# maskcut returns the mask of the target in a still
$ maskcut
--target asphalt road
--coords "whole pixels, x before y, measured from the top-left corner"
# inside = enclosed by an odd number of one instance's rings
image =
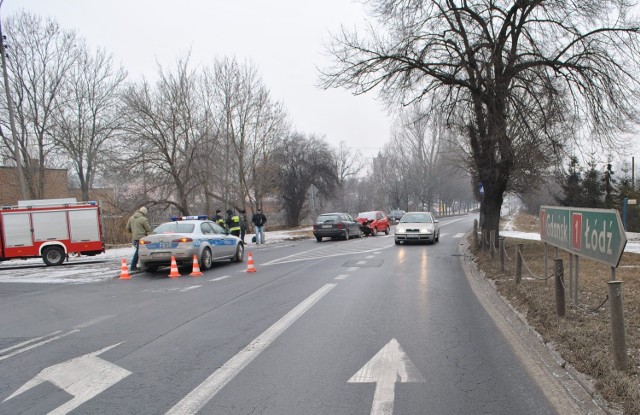
[[[462,266],[460,244],[472,225],[472,216],[441,220],[441,241],[433,245],[394,245],[392,235],[322,243],[310,240],[253,248],[256,273],[246,273],[246,263],[219,264],[200,277],[167,278],[165,273],[136,275],[130,280],[109,279],[89,284],[24,284],[0,283],[0,414],[369,414],[538,414],[571,413],[575,408],[556,391],[545,391],[545,371],[535,371],[520,354],[524,353],[485,309]]]

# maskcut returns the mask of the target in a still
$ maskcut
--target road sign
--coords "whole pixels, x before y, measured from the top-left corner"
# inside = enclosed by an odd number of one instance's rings
[[[598,209],[542,206],[540,210],[541,226],[540,232],[541,240],[573,254],[592,259],[609,265],[613,267],[617,267],[627,242],[626,235],[619,213],[614,209]]]

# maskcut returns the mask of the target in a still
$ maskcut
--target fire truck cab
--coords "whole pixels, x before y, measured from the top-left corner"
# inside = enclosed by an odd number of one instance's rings
[[[99,203],[93,201],[83,202],[77,202],[75,198],[55,199],[19,201],[17,206],[0,206],[0,261],[41,257],[46,265],[60,265],[72,253],[90,256],[103,253],[105,249],[103,237],[101,216]]]

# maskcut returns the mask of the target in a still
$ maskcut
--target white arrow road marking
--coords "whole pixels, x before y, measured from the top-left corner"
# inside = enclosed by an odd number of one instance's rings
[[[0,361],[5,360],[9,358],[19,354],[43,345],[48,343],[59,339],[79,331],[78,329],[74,329],[62,334],[57,335],[19,349],[11,353],[1,356],[0,357]],[[29,340],[19,344],[6,349],[1,350],[0,353],[1,354],[7,351],[18,348],[22,346],[45,338],[61,332],[62,331],[58,331],[48,335]]]
[[[44,369],[15,392],[4,400],[4,402],[46,381],[50,382],[72,395],[74,398],[50,412],[49,415],[62,415],[66,414],[131,374],[131,372],[114,364],[97,357],[99,355],[123,343],[123,342],[99,350]]]
[[[386,345],[358,371],[348,380],[348,383],[376,383],[376,387],[371,411],[370,415],[392,415],[395,397],[395,383],[425,382],[424,378],[408,357],[396,339],[394,338]]]
[[[334,288],[337,284],[326,284],[304,300],[256,338],[248,345],[218,369],[168,411],[166,415],[177,415],[196,414],[208,402],[230,381],[285,331],[289,327],[318,301]]]

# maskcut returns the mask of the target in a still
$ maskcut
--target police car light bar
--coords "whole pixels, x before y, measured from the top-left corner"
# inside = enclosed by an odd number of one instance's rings
[[[171,217],[171,221],[190,220],[204,220],[208,219],[208,216],[206,215],[191,215],[189,216],[175,217]]]

